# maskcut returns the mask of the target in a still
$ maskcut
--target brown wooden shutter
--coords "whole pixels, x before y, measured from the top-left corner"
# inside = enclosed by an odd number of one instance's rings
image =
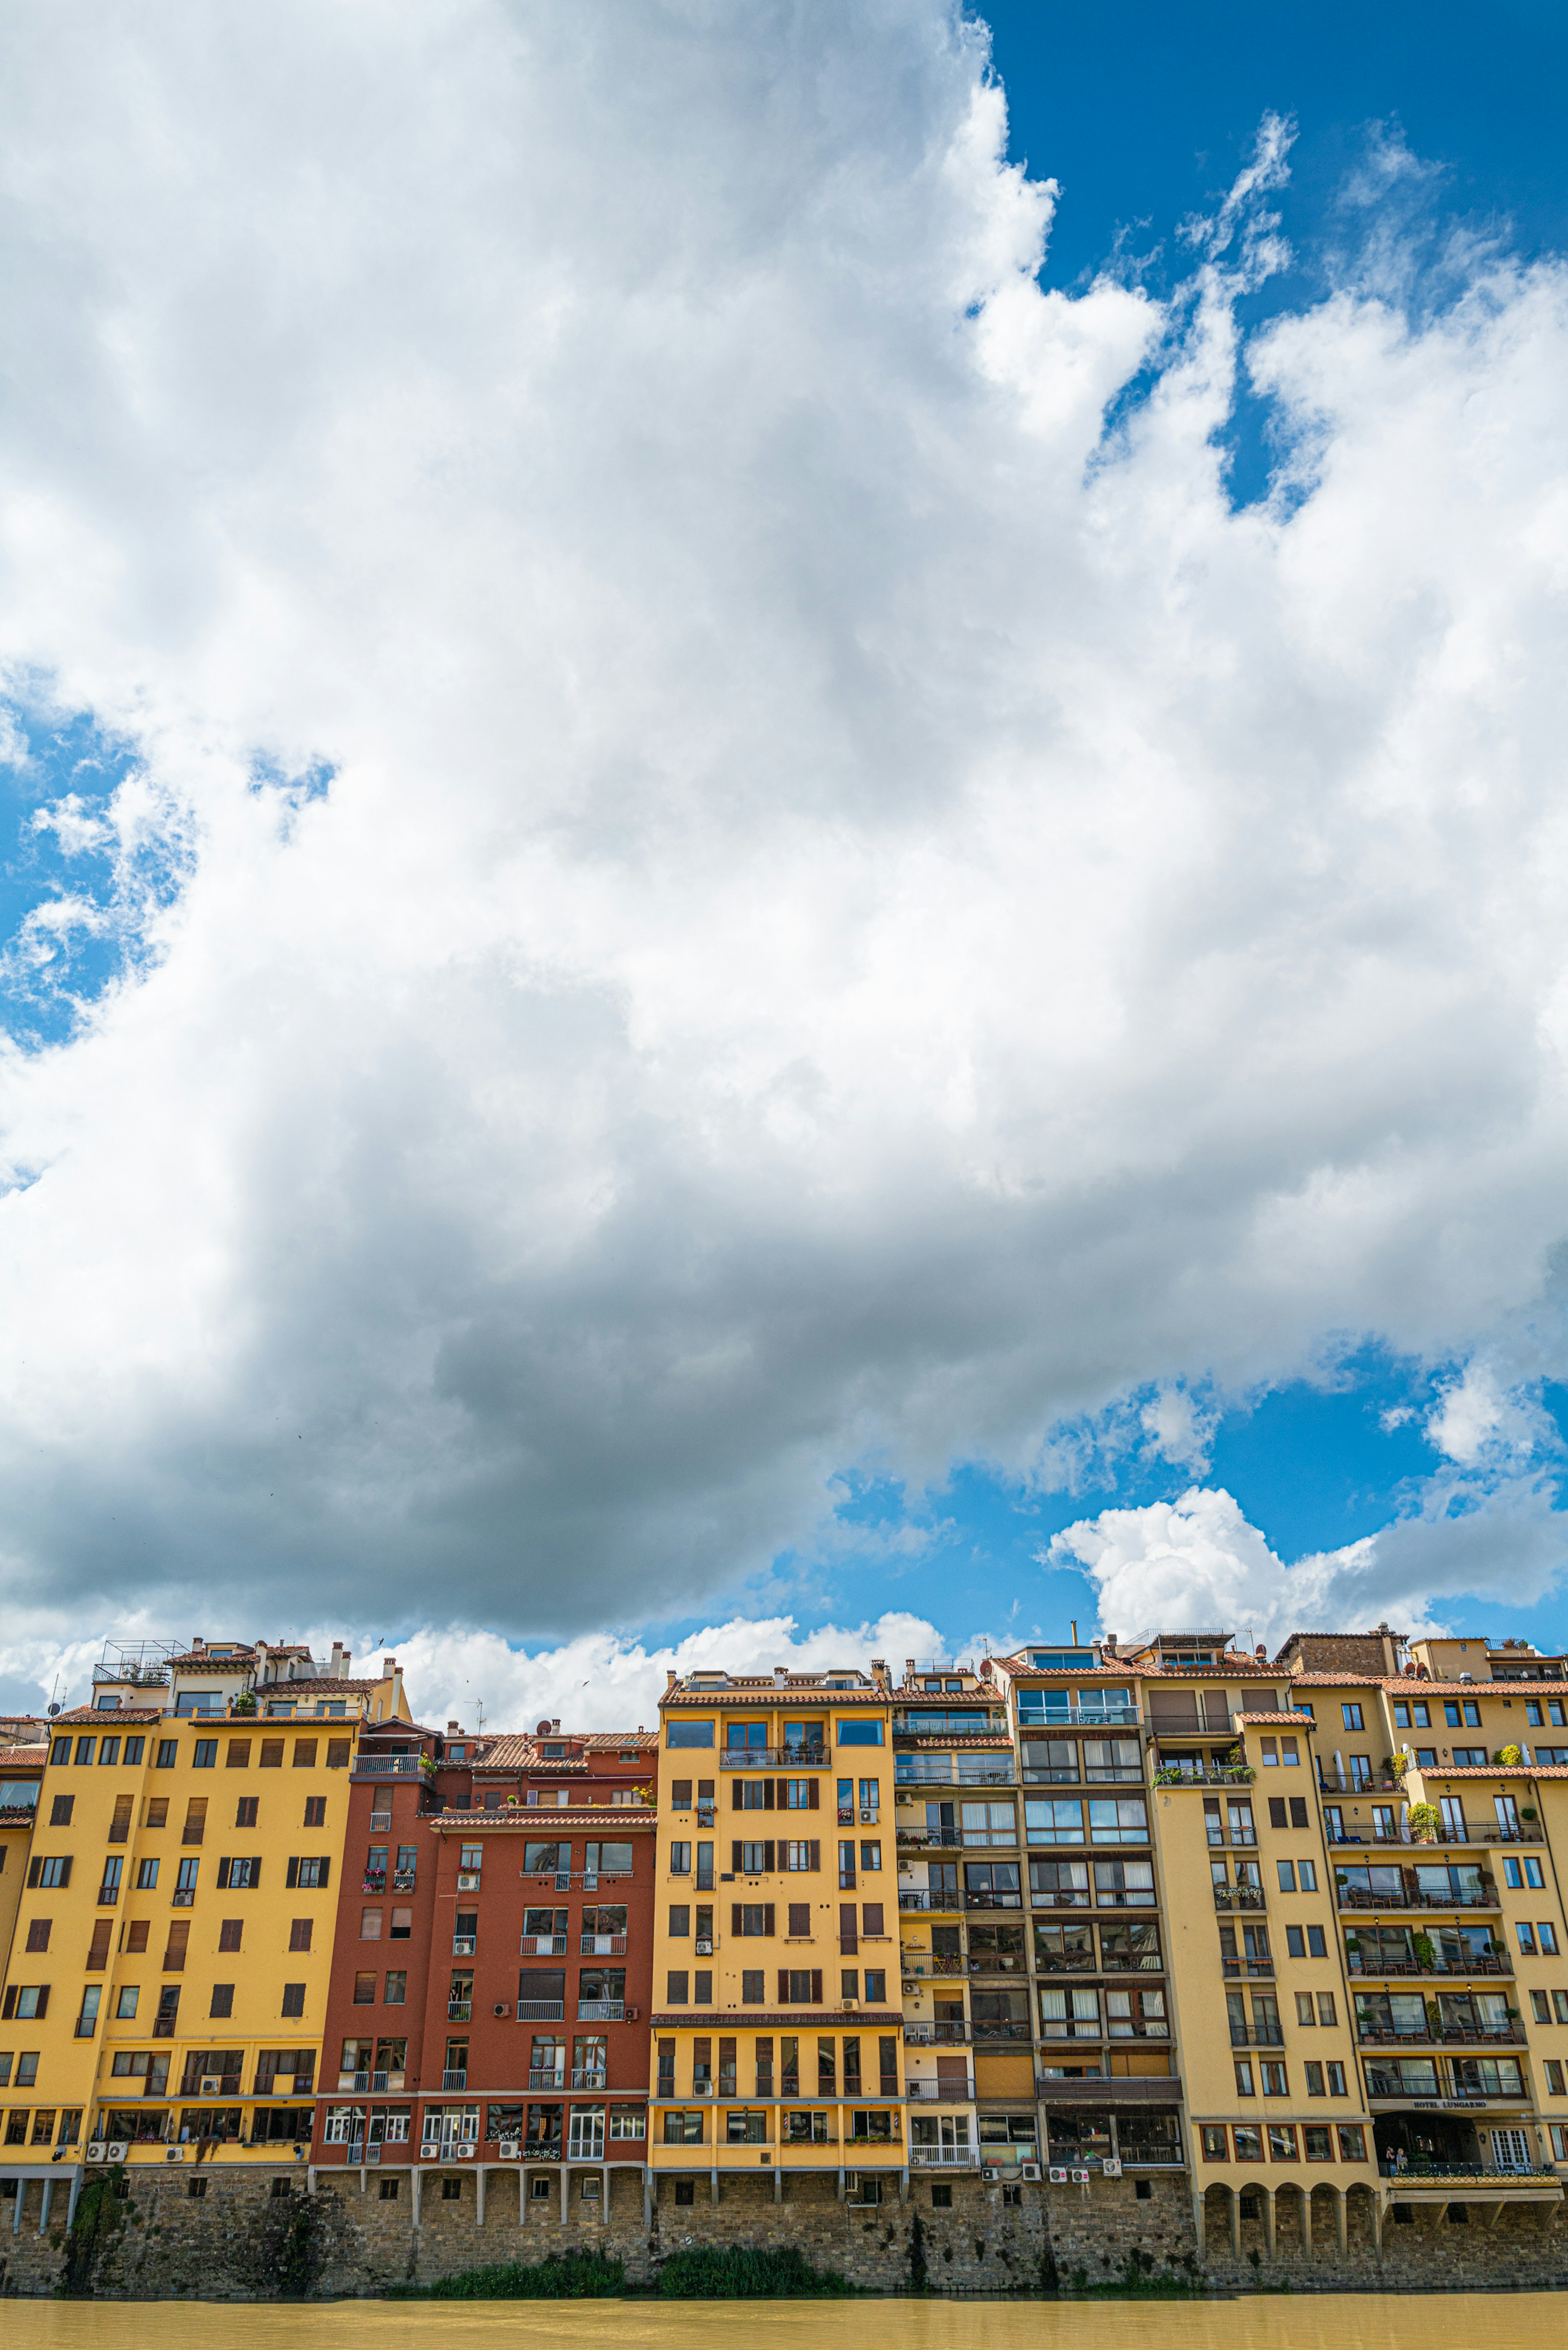
[[[778,1970],[778,1999],[781,2005],[789,2004],[789,1970],[781,1967]]]
[[[738,1777],[732,1782],[732,1808],[738,1811],[744,1808],[742,1781]]]
[[[274,1739],[264,1739],[261,1743],[260,1759],[260,1768],[282,1767],[284,1753],[284,1742],[281,1738]]]
[[[739,1939],[742,1932],[742,1905],[735,1901],[732,1906],[732,1934]]]
[[[145,1919],[130,1921],[126,1933],[124,1946],[127,1952],[133,1953],[145,1952],[149,1945],[150,1920]]]
[[[189,1920],[171,1920],[163,1962],[163,1971],[183,1971],[190,1931]]]
[[[840,1905],[840,1948],[843,1954],[853,1954],[857,1950],[857,1906],[853,1903]]]
[[[240,1739],[231,1738],[227,1744],[225,1758],[225,1767],[242,1769],[249,1767],[252,1742],[249,1738]]]
[[[768,1903],[763,1906],[763,1932],[766,1937],[774,1937],[775,1930],[775,1906],[772,1903]]]
[[[775,1788],[773,1779],[767,1779],[763,1782],[764,1810],[775,1808]]]
[[[819,1783],[815,1777],[808,1781],[809,1789],[807,1808],[812,1809],[819,1808]]]
[[[867,1903],[863,1904],[862,1914],[863,1933],[868,1937],[880,1937],[885,1933],[884,1919],[884,1906],[880,1903]]]
[[[106,1968],[109,1951],[113,1919],[105,1918],[95,1920],[87,1964],[88,1970],[99,1971]]]
[[[732,1872],[738,1875],[742,1873],[742,1847],[739,1841],[733,1841],[732,1846]]]
[[[182,1834],[182,1845],[186,1846],[201,1846],[203,1840],[207,1799],[203,1797],[190,1797],[188,1801],[186,1816]]]
[[[811,1973],[811,2003],[821,2005],[823,1998],[823,1977],[821,1969],[812,1969]]]
[[[122,1795],[116,1798],[113,1815],[108,1836],[109,1843],[124,1843],[129,1840],[134,1801],[131,1795]]]
[[[327,1744],[326,1767],[329,1769],[348,1768],[351,1762],[352,1741],[346,1739],[328,1740]]]
[[[764,1873],[773,1873],[775,1868],[775,1860],[776,1847],[774,1840],[764,1840],[763,1848],[764,1855],[763,1868]]]
[[[814,1873],[820,1871],[820,1842],[815,1838],[807,1842],[807,1872]]]
[[[296,1768],[314,1768],[316,1764],[317,1746],[317,1739],[296,1739],[293,1754],[293,1766]]]

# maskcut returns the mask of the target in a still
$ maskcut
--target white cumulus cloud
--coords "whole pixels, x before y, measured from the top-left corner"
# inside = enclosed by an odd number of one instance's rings
[[[1400,307],[1386,255],[1242,345],[1233,295],[1278,252],[1265,212],[1284,161],[1277,129],[1168,304],[1109,278],[1071,296],[1035,283],[1054,194],[1004,161],[1004,104],[980,32],[940,0],[607,0],[589,11],[503,0],[138,11],[64,0],[15,17],[0,103],[0,660],[17,696],[93,712],[137,751],[104,820],[131,858],[115,920],[136,932],[130,972],[59,1045],[0,1056],[0,1112],[16,1184],[0,1203],[0,1459],[11,1621],[78,1627],[135,1604],[361,1618],[370,1592],[395,1625],[486,1622],[534,1644],[700,1611],[722,1584],[811,1539],[846,1463],[934,1481],[959,1457],[1028,1471],[1051,1429],[1140,1388],[1222,1394],[1291,1374],[1334,1332],[1461,1357],[1537,1294],[1563,1227],[1567,1014],[1561,610],[1568,573],[1568,277],[1476,255],[1440,301]],[[1245,369],[1283,421],[1290,494],[1233,512],[1220,440]],[[1250,1597],[1273,1570],[1188,1498],[1160,1590]],[[1153,1440],[1198,1471],[1203,1428],[1162,1400]],[[178,887],[137,882],[152,843]]]

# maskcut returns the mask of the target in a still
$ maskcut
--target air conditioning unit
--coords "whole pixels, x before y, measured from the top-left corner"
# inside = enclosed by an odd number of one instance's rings
[[[502,2159],[510,2160],[520,2160],[522,2157],[522,2140],[504,2139],[500,2142],[499,2152]]]
[[[460,1871],[457,1879],[457,1890],[462,1891],[476,1891],[481,1889],[481,1873],[474,1871]]]
[[[129,2158],[129,2145],[124,2142],[109,2142],[107,2148],[107,2158],[111,2163],[124,2163]]]
[[[473,2159],[478,2151],[476,2144],[471,2142],[459,2144],[456,2149],[457,2156],[462,2159]]]
[[[695,1943],[695,1953],[700,1956],[706,1955],[710,1957],[712,1953],[712,1942],[711,1938],[698,1938]]]
[[[202,2076],[200,2083],[200,2094],[203,2096],[215,2096],[221,2094],[222,2083],[221,2076]]]
[[[106,2160],[108,2153],[107,2143],[100,2141],[88,2143],[85,2151],[85,2158],[89,2163],[101,2163]]]
[[[1001,2171],[999,2167],[982,2165],[981,2169],[982,2181],[989,2182],[995,2182],[1001,2179]]]
[[[439,2159],[441,2152],[440,2143],[421,2144],[421,2160],[432,2161]]]
[[[630,2022],[637,2022],[640,2020],[640,2008],[637,2006],[628,2006],[624,2012],[624,2020]]]
[[[1102,2175],[1106,2178],[1118,2178],[1122,2176],[1122,2165],[1119,2158],[1104,2158],[1101,2166]]]
[[[499,2018],[504,2018],[510,2013],[510,2002],[504,2002],[493,2004],[493,2014]]]
[[[170,2147],[165,2148],[164,2159],[168,2162],[180,2162],[185,2160],[185,2152],[183,2148],[179,2147]]]
[[[840,2002],[843,2009],[847,2010],[857,2008],[859,2002],[857,1997],[851,1995],[844,1995]]]
[[[868,1809],[862,1809],[860,1815],[861,1824],[873,1825],[877,1824],[879,1815],[876,1811]]]
[[[1071,2178],[1073,2183],[1086,2186],[1089,2182],[1091,2175],[1087,2168],[1074,2168],[1071,2172]]]
[[[1024,2180],[1041,2181],[1042,2177],[1042,2167],[1038,2162],[1026,2162],[1020,2165],[1020,2176]]]
[[[1050,2182],[1055,2184],[1067,2184],[1069,2179],[1069,2172],[1065,2167],[1051,2166],[1048,2174]]]

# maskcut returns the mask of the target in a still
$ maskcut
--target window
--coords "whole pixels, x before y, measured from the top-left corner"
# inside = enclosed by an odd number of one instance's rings
[[[291,1919],[289,1947],[290,1952],[308,1952],[312,1947],[313,1920],[307,1918]]]
[[[1221,2125],[1204,2125],[1200,2130],[1202,2154],[1206,2161],[1224,2161],[1228,2159],[1228,2131]]]
[[[1516,1933],[1520,1952],[1524,1955],[1534,1955],[1536,1948],[1533,1929],[1528,1921],[1516,1921]]]
[[[136,2017],[139,2001],[139,1989],[135,1986],[122,1986],[119,1991],[115,2014],[119,2020],[132,2020]]]
[[[230,1856],[219,1859],[217,1883],[219,1889],[253,1889],[259,1884],[261,1863],[260,1856],[238,1857]]]
[[[209,2012],[212,2017],[227,2018],[232,2017],[234,1985],[231,1984],[214,1984],[212,1989],[211,2002]]]
[[[1312,1994],[1299,1991],[1295,1996],[1297,2024],[1308,2027],[1315,2025],[1315,2017]]]
[[[1297,1863],[1300,1889],[1303,1891],[1315,1891],[1317,1887],[1314,1861],[1303,1858]]]
[[[1287,2069],[1284,2064],[1275,2061],[1263,2061],[1260,2066],[1262,2081],[1262,2092],[1265,2096],[1288,2096]]]
[[[388,1970],[385,1979],[384,2002],[388,2005],[406,2003],[406,1970]]]
[[[209,1739],[200,1739],[195,1742],[192,1759],[192,1767],[199,1769],[212,1769],[216,1767],[217,1741]]]
[[[1568,1991],[1559,1989],[1552,1991],[1552,1995],[1555,2021],[1560,2023],[1568,2023]]]
[[[1286,1892],[1293,1892],[1296,1888],[1293,1863],[1287,1860],[1282,1860],[1276,1863],[1280,1890]]]
[[[1564,2094],[1563,2064],[1559,2061],[1547,2059],[1545,2065],[1548,2089],[1552,2094],[1560,2095]]]
[[[1341,1707],[1343,1725],[1346,1731],[1361,1731],[1364,1727],[1363,1709],[1360,1703],[1344,1702]]]
[[[1542,2023],[1547,2023],[1552,2020],[1547,1994],[1544,1991],[1535,1990],[1530,1992],[1533,2019]]]
[[[1236,2125],[1233,2131],[1235,2158],[1239,2161],[1253,2161],[1260,2162],[1263,2159],[1262,2129],[1252,2126]]]
[[[289,1889],[326,1889],[329,1881],[330,1862],[327,1856],[314,1857],[291,1857],[287,1864],[286,1885]]]
[[[1558,1942],[1556,1928],[1551,1921],[1538,1921],[1538,1928],[1541,1950],[1543,1954],[1553,1955],[1558,1954]]]
[[[1347,2093],[1345,2064],[1341,2062],[1330,2060],[1325,2067],[1328,2081],[1329,2094],[1333,2096],[1345,2096]]]
[[[689,1841],[672,1841],[669,1848],[669,1866],[670,1874],[690,1875],[691,1866],[691,1847]]]
[[[306,1800],[303,1825],[308,1826],[321,1826],[326,1825],[327,1812],[327,1798],[323,1796],[312,1796]]]
[[[1322,2096],[1325,2094],[1323,2063],[1310,2060],[1304,2064],[1306,2092],[1309,2096]]]
[[[1248,2060],[1237,2059],[1234,2065],[1236,2089],[1239,2095],[1248,2097],[1254,2095],[1255,2092],[1251,2063]]]
[[[302,1983],[286,1983],[283,1988],[281,2012],[284,2017],[302,2017],[305,2012],[306,1985]]]
[[[220,1922],[219,1949],[223,1952],[238,1951],[242,1949],[243,1932],[243,1919],[224,1919]]]
[[[1363,2162],[1366,2160],[1364,2126],[1360,2125],[1337,2125],[1337,2134],[1340,2160],[1349,2162]]]
[[[742,2003],[763,2004],[765,2000],[765,1970],[743,1970],[742,1975]]]
[[[67,1826],[71,1825],[74,1804],[74,1794],[55,1795],[52,1801],[50,1825],[55,1826]]]
[[[671,1749],[711,1748],[714,1744],[714,1723],[709,1721],[671,1721],[667,1728],[667,1746]]]
[[[1297,2158],[1296,2129],[1292,2124],[1271,2124],[1267,2126],[1267,2133],[1270,2160],[1281,2162],[1294,2162]]]

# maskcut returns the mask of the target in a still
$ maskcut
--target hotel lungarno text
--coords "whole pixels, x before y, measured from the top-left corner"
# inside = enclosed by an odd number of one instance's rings
[[[1273,1659],[1204,1629],[866,1670],[671,1676],[654,1726],[586,1734],[563,1719],[505,1733],[419,1721],[397,1664],[252,1640],[106,1646],[88,1705],[0,1725],[1,2249],[6,2292],[51,2291],[83,2191],[109,2179],[128,2218],[108,2291],[246,2293],[245,2239],[303,2213],[319,2292],[350,2293],[598,2241],[641,2276],[678,2245],[794,2242],[867,2285],[898,2285],[918,2241],[939,2282],[992,2289],[1124,2272],[1303,2284],[1568,2282],[1568,1662],[1514,1639],[1415,1639],[1376,1631],[1293,1635]]]

